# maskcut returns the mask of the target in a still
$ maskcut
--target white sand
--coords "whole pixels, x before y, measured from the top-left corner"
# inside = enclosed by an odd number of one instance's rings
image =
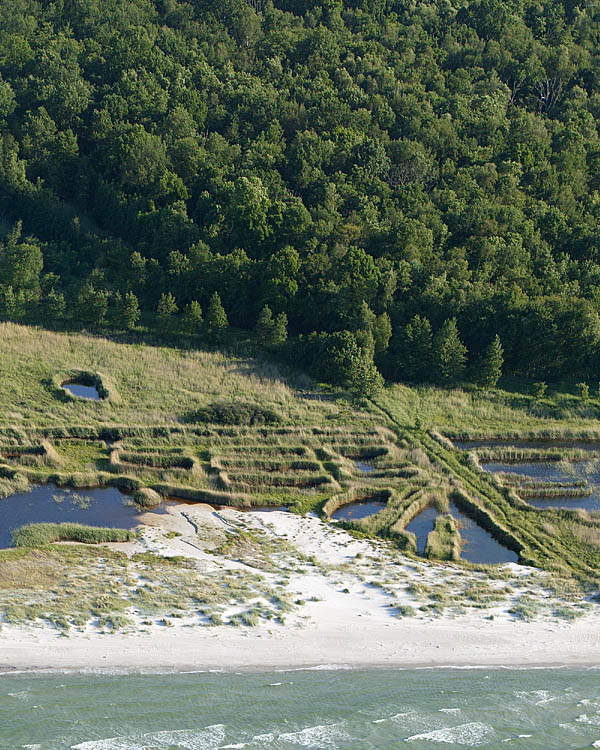
[[[417,617],[398,617],[396,607],[404,601],[419,605],[392,582],[385,590],[367,582],[385,578],[392,568],[408,580],[437,582],[446,575],[449,584],[476,576],[455,566],[440,566],[406,560],[384,544],[359,541],[321,521],[277,512],[241,514],[231,510],[216,513],[206,506],[178,506],[165,516],[147,516],[154,528],[147,529],[140,544],[119,546],[123,549],[149,549],[162,554],[186,554],[208,567],[247,568],[242,563],[220,559],[204,551],[202,532],[223,528],[232,520],[268,530],[270,535],[289,539],[304,555],[315,555],[321,565],[291,575],[288,588],[303,602],[283,626],[268,622],[255,627],[192,627],[184,622],[169,628],[153,625],[144,632],[101,634],[90,629],[63,637],[54,628],[4,625],[0,633],[0,671],[49,669],[150,671],[157,670],[265,670],[330,666],[344,667],[499,666],[592,666],[600,664],[600,607],[594,607],[587,616],[571,624],[547,615],[529,624],[507,614],[507,601],[487,610],[472,610],[453,618],[446,616],[435,618],[424,612]],[[511,566],[511,579],[541,597],[548,595],[539,587],[540,576],[518,566]],[[167,540],[164,529],[179,530],[183,536]]]

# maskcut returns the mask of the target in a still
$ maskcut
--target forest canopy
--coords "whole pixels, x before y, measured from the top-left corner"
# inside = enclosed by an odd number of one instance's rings
[[[253,331],[271,348],[293,345],[294,357],[335,382],[378,385],[373,361],[388,379],[453,383],[468,378],[491,384],[499,368],[537,378],[598,376],[600,357],[600,4],[570,0],[229,0],[55,0],[0,0],[0,318],[124,330],[145,319],[152,328],[200,334],[219,344],[228,325]]]

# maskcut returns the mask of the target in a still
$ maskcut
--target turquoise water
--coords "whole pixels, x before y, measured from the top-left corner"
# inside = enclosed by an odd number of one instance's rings
[[[555,670],[479,670],[353,671],[297,671],[255,674],[178,674],[113,676],[60,674],[39,676],[12,675],[0,677],[0,748],[14,750],[202,750],[284,750],[298,748],[376,750],[479,747],[489,749],[564,750],[600,747],[600,673],[593,671]]]

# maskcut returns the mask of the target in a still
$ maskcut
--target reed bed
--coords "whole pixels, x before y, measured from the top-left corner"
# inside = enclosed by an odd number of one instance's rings
[[[493,448],[484,447],[473,449],[482,463],[492,462],[513,463],[540,462],[558,462],[562,461],[581,462],[600,458],[600,453],[586,450],[561,448],[536,449],[519,447],[499,448]]]
[[[441,515],[436,518],[434,528],[428,535],[425,551],[425,556],[431,559],[451,561],[457,562],[460,558],[461,546],[461,538],[454,518],[450,515]]]
[[[549,498],[558,498],[573,499],[577,498],[588,497],[592,495],[593,491],[591,487],[581,486],[582,487],[565,486],[553,487],[549,486],[543,487],[537,487],[517,486],[516,491],[523,500],[536,498],[540,499]]]
[[[71,523],[35,523],[23,526],[13,532],[12,539],[14,547],[42,547],[57,542],[76,542],[90,544],[98,544],[108,542],[121,542],[133,540],[136,532],[126,529],[98,527]]]

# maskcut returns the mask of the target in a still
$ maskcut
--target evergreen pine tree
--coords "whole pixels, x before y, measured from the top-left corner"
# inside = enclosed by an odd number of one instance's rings
[[[224,336],[225,331],[229,325],[227,316],[221,302],[220,295],[216,291],[211,298],[208,307],[204,325],[205,333],[209,341],[214,343],[218,343],[222,341]]]
[[[157,316],[160,326],[163,331],[171,331],[174,327],[175,321],[175,317],[178,311],[178,307],[172,292],[162,293],[157,306]]]
[[[268,348],[272,347],[275,327],[275,321],[272,314],[271,308],[267,305],[265,305],[260,312],[257,321],[255,328],[256,341],[259,347]]]
[[[85,325],[95,326],[104,324],[108,306],[108,293],[103,289],[97,289],[91,282],[86,282],[80,290],[77,296],[75,303],[74,314],[76,319]]]
[[[369,398],[373,396],[383,388],[384,383],[383,378],[374,364],[371,356],[367,352],[362,352],[355,360],[349,379],[348,385],[353,401],[357,402],[364,398]]]
[[[486,389],[490,389],[495,387],[502,373],[502,368],[504,360],[503,354],[503,350],[499,336],[497,334],[485,350],[481,363],[478,378],[480,385]]]
[[[58,293],[52,288],[43,299],[42,304],[42,312],[47,323],[51,324],[61,319],[64,315],[66,307],[66,303],[64,295],[62,293]]]
[[[287,316],[283,311],[276,316],[273,341],[274,346],[279,346],[284,343],[287,339],[288,334],[287,330],[288,322]]]
[[[195,299],[184,308],[182,319],[185,332],[191,335],[197,334],[200,332],[203,321],[202,309],[199,303]]]
[[[415,382],[426,380],[431,380],[433,339],[432,327],[428,319],[419,315],[415,315],[404,329],[401,345],[401,351],[397,359],[397,371],[399,379]]]
[[[130,330],[134,328],[140,317],[140,310],[138,300],[134,292],[128,291],[122,299],[119,295],[116,301],[115,322],[118,328],[124,330]]]
[[[434,372],[440,382],[446,384],[458,382],[464,374],[467,356],[467,349],[460,339],[455,318],[451,318],[446,320],[435,336],[433,345],[434,357]]]
[[[14,318],[16,305],[14,291],[12,285],[0,287],[0,317],[4,320],[10,320]]]

